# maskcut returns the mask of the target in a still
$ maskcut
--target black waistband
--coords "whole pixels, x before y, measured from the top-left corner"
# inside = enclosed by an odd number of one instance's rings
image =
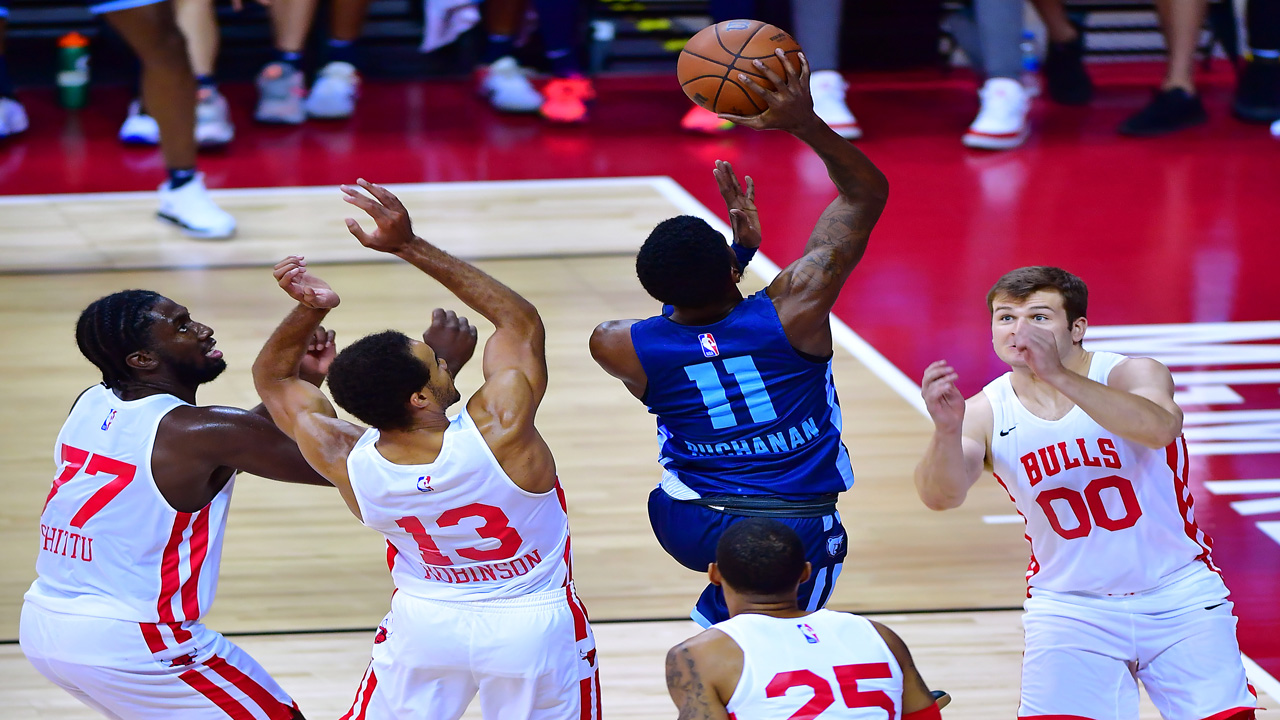
[[[799,518],[822,517],[835,514],[838,495],[833,493],[815,496],[809,499],[797,501],[765,496],[710,496],[684,501],[728,514],[755,517],[776,517]]]

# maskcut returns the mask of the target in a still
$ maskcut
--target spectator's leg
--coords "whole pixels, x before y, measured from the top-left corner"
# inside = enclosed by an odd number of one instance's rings
[[[580,3],[576,0],[534,0],[534,5],[539,17],[539,27],[549,68],[554,76],[542,89],[544,100],[539,110],[543,117],[553,122],[567,123],[584,122],[587,118],[587,102],[595,98],[594,86],[581,72],[579,55],[582,46],[578,12]]]
[[[174,0],[174,10],[177,23],[186,39],[189,54],[197,82],[197,97],[195,135],[198,147],[217,147],[228,143],[234,138],[234,129],[230,121],[226,100],[218,91],[215,78],[215,67],[219,44],[219,31],[213,0]]]
[[[301,61],[307,38],[310,32],[317,5],[317,0],[276,0],[270,4],[270,12],[273,28],[275,49],[277,54],[277,61],[287,62],[297,67]],[[335,15],[337,9],[335,2]]]
[[[106,20],[126,41],[138,56],[142,66],[142,95],[148,111],[158,124],[161,151],[168,169],[168,180],[161,188],[161,217],[181,226],[190,235],[215,238],[228,237],[234,232],[235,223],[232,217],[214,205],[195,169],[196,154],[195,127],[196,84],[183,34],[177,25],[172,4],[166,0],[148,5],[104,13]]]
[[[709,13],[713,24],[734,19],[747,19],[755,17],[755,0],[710,0],[707,4]],[[804,2],[808,0],[792,0],[793,3]]]
[[[325,51],[325,63],[319,72],[305,102],[307,116],[328,119],[338,119],[350,117],[354,112],[359,90],[360,78],[357,70],[356,43],[361,36],[371,0],[334,0],[330,25],[330,34]]]
[[[259,99],[254,118],[260,122],[276,124],[301,124],[307,115],[304,106],[305,80],[301,67],[306,40],[310,32],[318,0],[274,0],[270,6],[275,46],[275,58],[260,71],[257,80]]]
[[[1280,119],[1280,0],[1249,0],[1246,15],[1246,22],[1251,56],[1241,75],[1233,103],[1233,111],[1238,118],[1253,122],[1273,122]]]
[[[488,41],[479,72],[480,91],[497,111],[513,113],[537,113],[543,104],[543,96],[530,83],[526,71],[519,67],[514,57],[515,41],[523,20],[526,7],[525,0],[486,0],[483,5],[484,19]]]
[[[1083,63],[1084,44],[1082,30],[1073,23],[1067,14],[1062,0],[1030,0],[1047,28],[1048,42],[1043,69],[1048,94],[1055,102],[1068,105],[1079,105],[1086,104],[1092,99],[1093,85]]]
[[[862,137],[862,131],[846,103],[845,98],[848,86],[838,71],[842,8],[843,0],[807,0],[800,2],[791,2],[794,36],[803,49],[811,71],[811,90],[816,114],[843,138],[856,139]]]
[[[7,35],[7,23],[8,11],[7,4],[0,2],[0,138],[6,137],[17,134],[26,130],[28,126],[28,120],[24,108],[14,97],[12,84],[8,69],[5,51],[5,39]]]
[[[1023,3],[1019,0],[974,0],[974,15],[986,79],[980,92],[982,109],[963,137],[965,146],[987,149],[1007,149],[1019,146],[1024,142],[1029,132],[1026,118],[1030,99],[1020,80],[1022,69],[1020,45],[1023,28],[1022,13]]]
[[[1136,136],[1153,136],[1165,134],[1206,122],[1208,117],[1195,91],[1193,75],[1196,50],[1207,8],[1207,0],[1156,0],[1168,52],[1166,75],[1159,90],[1148,105],[1121,124],[1119,130],[1121,134]]]

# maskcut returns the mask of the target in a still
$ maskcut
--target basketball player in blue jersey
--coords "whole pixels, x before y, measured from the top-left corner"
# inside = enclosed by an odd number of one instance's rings
[[[649,319],[609,321],[596,328],[589,342],[594,359],[657,415],[662,480],[649,499],[650,522],[662,547],[685,567],[704,572],[713,561],[719,536],[732,524],[748,516],[771,516],[793,527],[801,537],[814,572],[799,589],[800,608],[813,611],[826,604],[846,553],[846,536],[835,509],[837,496],[854,482],[850,459],[840,439],[841,417],[831,374],[832,342],[829,314],[842,286],[861,257],[887,199],[887,178],[862,154],[816,116],[809,90],[809,69],[802,53],[797,68],[779,51],[785,78],[756,63],[777,89],[769,92],[742,74],[738,78],[767,100],[767,109],[757,116],[722,116],[748,128],[785,130],[810,146],[824,162],[839,195],[822,214],[800,258],[784,269],[765,290],[744,299],[736,286],[742,275],[739,261],[722,236],[701,219],[683,216],[661,222],[645,241],[637,256],[637,273],[643,288],[672,311]],[[754,208],[749,193],[741,193],[728,165],[716,167],[735,227],[745,226]],[[691,616],[705,627],[729,618],[722,589],[708,585]]]

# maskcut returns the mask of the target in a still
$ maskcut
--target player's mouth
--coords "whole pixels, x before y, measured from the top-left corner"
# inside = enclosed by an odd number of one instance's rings
[[[223,357],[223,353],[215,348],[216,341],[211,338],[209,341],[209,345],[208,349],[205,353],[205,356],[211,359],[220,359]]]

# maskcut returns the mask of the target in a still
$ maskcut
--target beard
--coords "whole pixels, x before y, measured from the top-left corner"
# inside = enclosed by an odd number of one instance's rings
[[[432,388],[431,391],[434,398],[440,406],[442,410],[446,410],[461,399],[460,393],[451,382],[448,387],[444,389],[438,389]]]
[[[177,379],[185,385],[196,386],[210,382],[215,379],[228,367],[224,358],[211,359],[203,357],[203,362],[181,362],[173,361],[171,366]]]

